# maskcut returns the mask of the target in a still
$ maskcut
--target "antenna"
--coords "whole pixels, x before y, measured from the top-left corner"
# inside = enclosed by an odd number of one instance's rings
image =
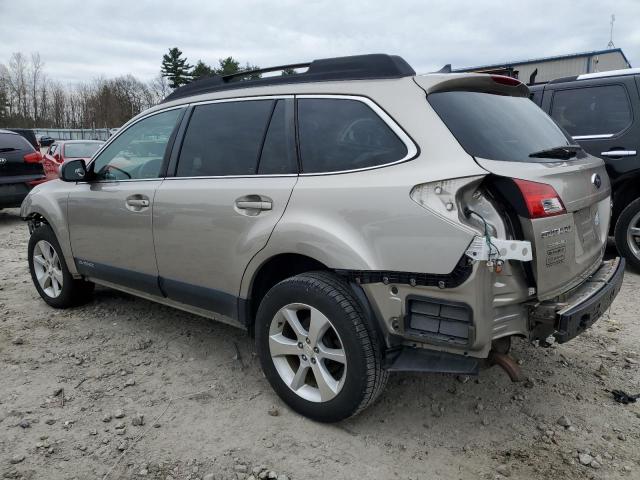
[[[610,26],[610,40],[607,46],[607,48],[615,48],[615,46],[613,40],[613,32],[615,19],[615,15],[613,14],[611,15]]]

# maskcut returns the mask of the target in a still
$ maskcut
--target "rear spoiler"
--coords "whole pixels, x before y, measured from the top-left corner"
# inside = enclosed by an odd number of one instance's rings
[[[459,74],[431,74],[414,77],[416,83],[425,90],[427,94],[448,91],[472,91],[490,93],[518,97],[528,97],[530,92],[528,88],[525,84],[514,78],[500,75],[478,74],[470,74],[463,73]]]

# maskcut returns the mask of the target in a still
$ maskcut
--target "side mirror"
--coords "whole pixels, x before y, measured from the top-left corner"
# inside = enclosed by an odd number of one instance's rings
[[[70,161],[62,165],[60,171],[60,177],[62,181],[68,182],[72,182],[85,181],[87,174],[85,161],[81,159]]]

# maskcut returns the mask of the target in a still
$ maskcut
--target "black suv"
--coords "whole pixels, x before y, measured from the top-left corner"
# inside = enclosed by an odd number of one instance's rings
[[[0,129],[0,208],[18,207],[33,186],[45,180],[41,154],[22,136],[16,132]]]
[[[618,250],[636,270],[640,270],[640,158],[637,153],[640,149],[640,68],[586,74],[556,79],[546,84],[529,86],[532,100],[557,121],[588,152],[604,160],[611,180],[613,205],[611,227]]]

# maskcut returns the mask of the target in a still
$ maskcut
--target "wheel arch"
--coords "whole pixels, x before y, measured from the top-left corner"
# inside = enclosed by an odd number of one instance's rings
[[[66,197],[55,200],[49,198],[49,196],[34,194],[32,193],[26,197],[21,207],[20,217],[24,220],[30,223],[30,230],[42,224],[48,225],[53,231],[59,243],[68,269],[72,276],[76,278],[80,277],[75,264],[71,247],[70,236],[66,214]]]
[[[640,198],[640,174],[639,174],[624,179],[624,180],[616,184],[612,198],[613,204],[610,230],[612,233],[623,210],[632,202],[638,198]]]
[[[267,258],[255,269],[246,283],[246,297],[241,297],[239,307],[241,320],[247,327],[249,332],[253,337],[255,317],[261,301],[268,290],[284,279],[310,271],[321,271],[334,272],[336,271],[317,259],[307,255],[296,253],[278,253]],[[382,330],[379,315],[374,309],[361,286],[351,282],[347,282],[355,297],[360,303],[371,326],[376,332],[379,339],[384,339],[385,343],[387,337]]]

